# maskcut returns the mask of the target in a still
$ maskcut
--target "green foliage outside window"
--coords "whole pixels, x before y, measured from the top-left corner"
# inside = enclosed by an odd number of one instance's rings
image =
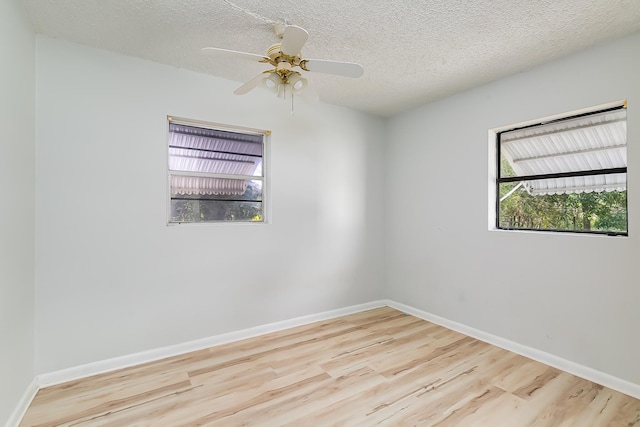
[[[627,232],[627,191],[619,191],[545,195],[530,195],[523,186],[517,189],[500,203],[499,216],[499,227],[511,229],[527,229],[587,231]],[[501,199],[520,183],[514,182],[500,184],[499,198]],[[501,161],[502,176],[512,176],[512,170],[507,161]]]
[[[222,221],[232,221],[263,222],[262,191],[261,184],[254,181],[249,181],[247,188],[244,194],[239,196],[235,195],[231,196],[219,195],[182,195],[180,199],[172,198],[171,203],[171,221],[183,223]]]

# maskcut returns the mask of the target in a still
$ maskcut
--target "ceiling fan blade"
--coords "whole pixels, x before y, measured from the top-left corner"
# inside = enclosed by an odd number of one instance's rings
[[[302,28],[297,26],[290,25],[285,28],[281,45],[281,49],[282,53],[288,56],[295,56],[299,54],[302,48],[306,42],[309,36],[308,32]]]
[[[266,73],[260,73],[248,81],[238,88],[233,92],[236,95],[243,95],[247,93],[262,83],[266,76]]]
[[[359,64],[355,63],[311,59],[303,61],[303,69],[310,71],[331,74],[348,77],[359,77],[363,75],[364,71],[363,67]]]
[[[202,52],[207,55],[213,57],[250,60],[257,61],[269,60],[269,59],[261,55],[243,52],[212,47],[206,47],[201,49]]]

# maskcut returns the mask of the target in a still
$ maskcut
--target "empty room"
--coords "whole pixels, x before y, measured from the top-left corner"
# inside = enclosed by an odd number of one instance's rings
[[[17,426],[623,426],[640,426],[640,239],[640,4],[637,0],[437,1],[113,0],[5,0],[0,3],[0,97],[2,205],[0,223],[0,425]]]

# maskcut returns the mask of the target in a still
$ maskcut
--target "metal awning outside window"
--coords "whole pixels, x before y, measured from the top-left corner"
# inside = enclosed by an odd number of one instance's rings
[[[620,108],[507,131],[500,134],[500,153],[514,171],[508,179],[513,182],[521,182],[530,194],[534,195],[613,191],[626,191],[627,143],[626,108]]]
[[[173,123],[169,124],[169,166],[172,195],[241,195],[245,193],[249,180],[254,177],[262,177],[263,141],[264,136],[201,128]]]

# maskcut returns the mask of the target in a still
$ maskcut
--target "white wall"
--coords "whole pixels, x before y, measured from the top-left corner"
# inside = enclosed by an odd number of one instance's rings
[[[640,33],[630,37],[580,53],[398,116],[389,122],[387,189],[389,207],[387,218],[387,292],[391,299],[558,356],[640,385],[640,343],[638,339],[640,288],[638,262],[640,247],[640,82]],[[622,99],[628,99],[629,238],[488,231],[488,133],[489,129],[601,104]]]
[[[640,324],[640,312],[634,307],[640,296],[634,265],[640,246],[636,232],[640,199],[635,191],[640,178],[640,113],[640,35],[636,35],[426,106],[386,121],[337,107],[298,103],[295,116],[270,94],[257,92],[244,97],[231,96],[236,83],[43,37],[38,38],[37,90],[36,271],[36,373],[41,373],[386,297],[640,384],[636,325]],[[618,238],[487,231],[487,129],[618,100],[628,98],[630,238]],[[272,130],[272,225],[166,227],[166,114]]]
[[[37,237],[36,372],[42,373],[263,324],[371,301],[382,297],[383,173],[382,145],[385,122],[374,117],[327,105],[298,103],[293,117],[288,106],[267,92],[257,91],[240,98],[231,94],[237,83],[44,37],[37,38]],[[166,226],[166,115],[175,116],[271,130],[272,224],[266,225]]]
[[[0,139],[0,192],[2,199],[0,206],[0,341],[0,424],[4,424],[33,377],[34,327],[34,242],[35,120],[35,37],[18,0],[0,1],[0,95],[0,128],[2,132]]]

